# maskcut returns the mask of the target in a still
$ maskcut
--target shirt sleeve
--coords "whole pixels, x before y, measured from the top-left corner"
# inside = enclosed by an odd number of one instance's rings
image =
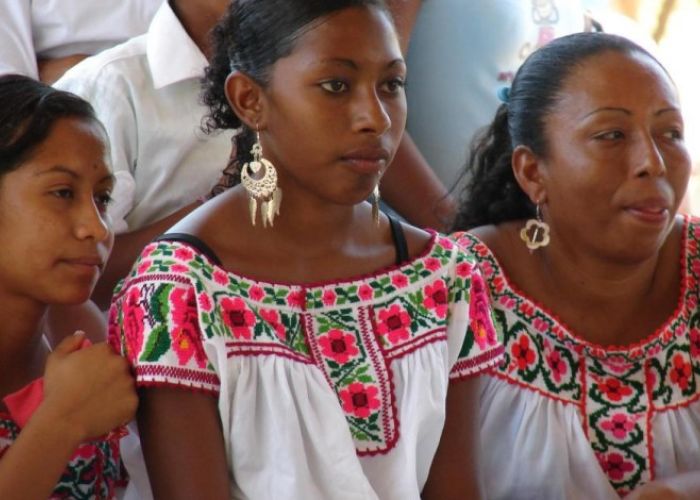
[[[178,386],[218,394],[220,383],[217,375],[204,350],[202,333],[199,324],[199,313],[195,286],[185,274],[183,265],[171,259],[152,257],[154,248],[168,243],[153,243],[146,248],[135,265],[136,272],[131,274],[115,293],[109,315],[109,341],[133,366],[138,386]],[[179,265],[184,271],[177,271]]]
[[[95,59],[88,58],[72,68],[53,85],[57,88],[74,93],[91,103],[109,138],[111,167],[116,179],[115,189],[112,194],[113,201],[107,210],[117,234],[129,231],[126,218],[133,208],[135,200],[135,180],[134,176],[138,155],[138,122],[135,110],[136,106],[129,82],[112,63],[98,65]]]
[[[495,328],[488,290],[474,257],[457,247],[457,257],[450,289],[452,309],[451,314],[455,316],[454,327],[460,329],[453,335],[462,341],[458,344],[458,352],[450,373],[450,379],[455,380],[478,374],[493,368],[502,362],[504,351],[502,335]]]
[[[31,2],[27,0],[1,0],[0,5],[0,74],[16,73],[38,79],[38,69],[32,35]]]

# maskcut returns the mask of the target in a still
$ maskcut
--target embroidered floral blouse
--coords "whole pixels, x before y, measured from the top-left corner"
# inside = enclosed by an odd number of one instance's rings
[[[490,499],[614,499],[654,479],[700,469],[700,311],[698,304],[700,269],[700,223],[696,218],[686,221],[681,260],[681,290],[677,309],[661,328],[642,342],[625,348],[603,348],[587,342],[574,334],[551,313],[520,292],[510,281],[487,246],[473,235],[462,233],[452,235],[466,249],[476,255],[490,291],[498,331],[504,334],[505,360],[500,369],[484,379],[481,397],[481,426],[482,448],[490,450],[480,458],[486,485],[486,496]]]
[[[111,499],[116,498],[116,488],[126,485],[126,477],[121,466],[118,439],[100,440],[82,444],[73,455],[49,500],[68,499]],[[0,460],[19,436],[20,428],[9,414],[0,412]]]
[[[502,347],[492,325],[485,287],[471,257],[446,238],[435,235],[422,256],[370,276],[340,282],[303,286],[259,282],[226,271],[188,243],[161,241],[147,245],[133,271],[115,295],[110,315],[110,337],[134,365],[138,385],[168,385],[210,392],[217,397],[232,478],[231,497],[257,499],[418,499],[442,431],[447,382],[482,372],[502,360]]]

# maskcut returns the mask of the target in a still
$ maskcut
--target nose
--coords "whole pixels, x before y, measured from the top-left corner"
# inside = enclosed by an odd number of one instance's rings
[[[106,215],[100,212],[93,198],[91,198],[83,203],[81,203],[76,216],[75,231],[76,237],[81,240],[88,239],[92,239],[98,242],[102,242],[108,240],[112,234],[111,228],[106,219]]]
[[[373,87],[358,94],[354,108],[354,129],[359,132],[370,133],[380,136],[391,128],[392,122],[383,102],[377,92]]]
[[[666,164],[662,153],[658,146],[654,137],[650,134],[644,134],[643,138],[640,140],[635,152],[636,157],[634,162],[635,168],[633,173],[635,177],[658,176],[665,175],[667,171]]]

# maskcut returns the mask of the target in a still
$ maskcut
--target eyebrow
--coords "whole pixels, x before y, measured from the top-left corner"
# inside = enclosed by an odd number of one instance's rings
[[[68,175],[74,179],[80,178],[76,172],[69,168],[65,166],[61,165],[56,165],[46,170],[36,173],[35,176],[40,176],[57,173],[63,173]],[[106,181],[116,182],[116,178],[114,174],[110,173],[98,181],[98,183],[102,183]]]
[[[603,107],[595,110],[583,116],[583,118],[586,118],[597,113],[606,111],[621,112],[627,115],[632,115],[632,112],[625,108],[613,107]],[[658,116],[665,113],[670,112],[679,112],[680,114],[680,109],[676,107],[669,107],[658,110],[654,114],[654,116]]]
[[[320,64],[337,64],[346,66],[357,71],[359,68],[356,62],[350,59],[342,58],[326,58],[319,61]],[[385,68],[390,68],[397,65],[401,65],[405,66],[406,64],[403,58],[396,58],[388,63]]]

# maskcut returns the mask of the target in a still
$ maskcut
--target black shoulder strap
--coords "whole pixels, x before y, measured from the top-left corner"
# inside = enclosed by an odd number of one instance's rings
[[[212,262],[218,266],[221,266],[221,261],[211,248],[199,238],[188,233],[165,233],[154,239],[153,241],[161,241],[182,242],[186,243],[196,249],[201,253],[208,257]]]
[[[390,225],[393,239],[396,251],[396,264],[400,265],[407,261],[409,258],[407,242],[405,236],[401,222],[392,217],[387,215]]]

